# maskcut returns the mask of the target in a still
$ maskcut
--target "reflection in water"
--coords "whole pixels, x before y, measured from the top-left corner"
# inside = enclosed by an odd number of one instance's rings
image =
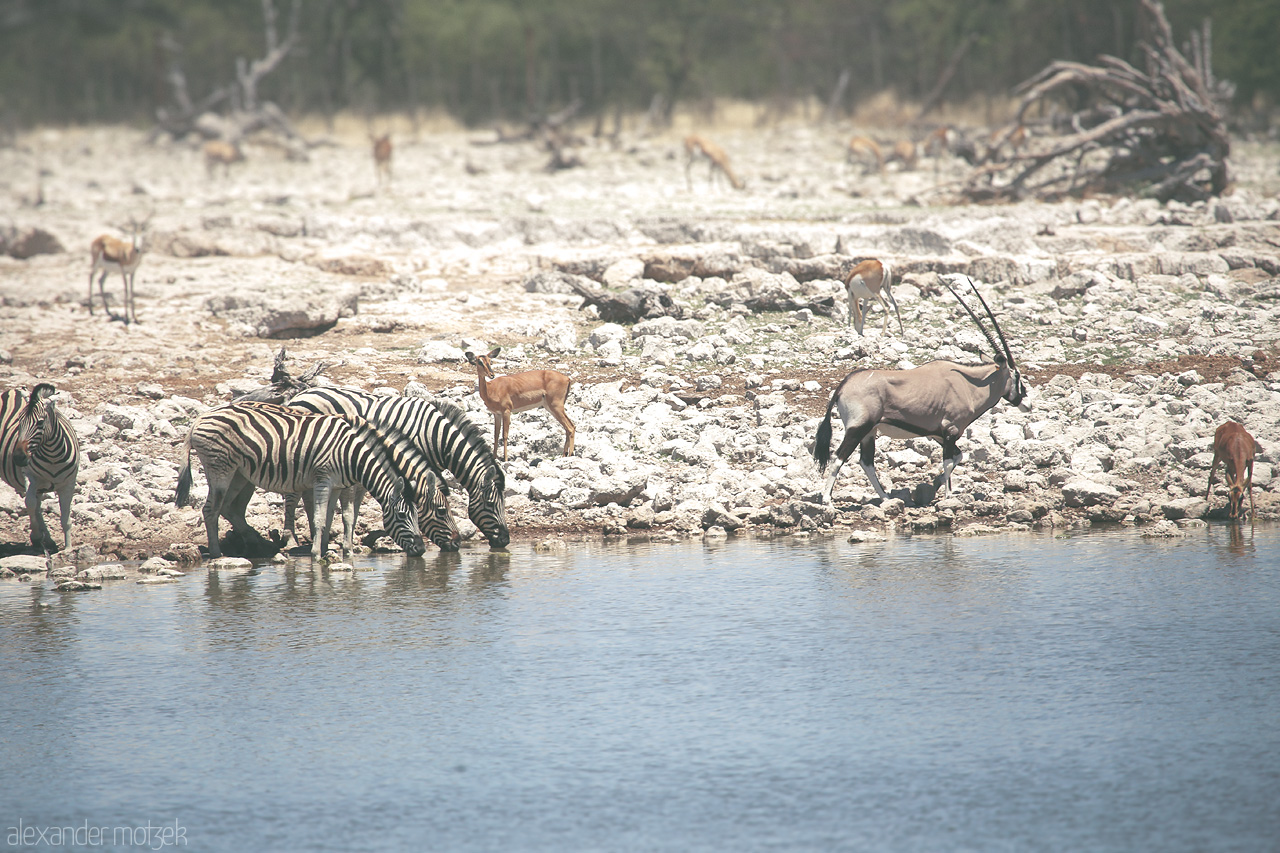
[[[1280,746],[1280,574],[1273,559],[1280,527],[1216,525],[1183,538],[1146,540],[1131,531],[1063,536],[921,537],[855,544],[828,537],[651,545],[587,543],[545,555],[525,546],[371,561],[355,572],[311,571],[307,560],[237,574],[197,572],[173,586],[110,585],[97,594],[61,595],[43,586],[0,584],[0,773],[8,780],[6,816],[36,825],[178,820],[197,849],[860,849],[1267,849],[1280,813],[1274,794]]]

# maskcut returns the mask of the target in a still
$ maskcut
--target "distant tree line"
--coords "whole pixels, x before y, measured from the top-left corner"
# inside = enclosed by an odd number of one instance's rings
[[[1056,58],[1092,62],[1100,52],[1135,60],[1137,4],[1129,0],[239,0],[0,0],[0,122],[146,121],[173,99],[171,72],[179,67],[194,101],[234,80],[236,63],[264,55],[264,10],[272,9],[282,23],[298,7],[297,39],[287,58],[262,83],[260,95],[294,114],[442,109],[468,125],[535,117],[580,101],[579,115],[606,121],[617,113],[651,109],[664,117],[677,105],[708,105],[718,98],[748,99],[785,113],[798,103],[825,103],[836,115],[849,113],[861,100],[886,89],[907,100],[924,101],[932,92],[951,102],[1004,94]],[[1267,106],[1280,91],[1280,3],[1275,0],[1165,0],[1166,12],[1179,39],[1212,18],[1213,69],[1237,85],[1236,104]],[[942,91],[937,86],[948,65],[955,69]]]

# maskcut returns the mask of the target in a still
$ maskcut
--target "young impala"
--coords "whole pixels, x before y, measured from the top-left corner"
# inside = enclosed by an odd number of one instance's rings
[[[745,183],[732,171],[727,154],[721,147],[706,137],[698,135],[690,135],[683,140],[686,153],[686,179],[688,186],[692,190],[692,182],[690,172],[695,159],[704,158],[709,162],[709,178],[713,183],[717,170],[723,173],[733,187],[740,190],[745,187]]]
[[[1212,501],[1215,472],[1220,463],[1224,465],[1226,483],[1228,487],[1228,518],[1235,520],[1241,515],[1244,493],[1247,487],[1250,507],[1250,517],[1254,516],[1254,501],[1252,493],[1252,481],[1254,460],[1259,447],[1254,439],[1240,423],[1230,421],[1221,425],[1216,431],[1213,444],[1214,453],[1206,496]]]
[[[900,325],[900,333],[905,334],[898,307],[891,290],[892,274],[889,265],[875,259],[868,259],[856,265],[846,276],[844,282],[848,292],[849,304],[848,325],[853,325],[860,336],[863,334],[866,311],[872,299],[878,300],[885,312],[882,328],[882,334],[886,333],[889,315],[889,307],[891,303]],[[888,304],[884,297],[888,296]]]
[[[486,406],[494,415],[494,449],[496,455],[499,439],[502,444],[502,459],[507,461],[507,444],[511,414],[544,407],[564,428],[566,435],[563,455],[573,455],[575,428],[565,412],[565,404],[571,381],[568,376],[553,370],[532,370],[498,377],[492,369],[491,360],[499,354],[501,348],[495,348],[486,355],[477,355],[469,351],[464,355],[477,369],[479,395]]]

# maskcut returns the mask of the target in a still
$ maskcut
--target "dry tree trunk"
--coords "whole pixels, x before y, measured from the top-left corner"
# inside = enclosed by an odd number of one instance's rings
[[[216,88],[198,103],[191,100],[181,62],[181,45],[169,34],[160,43],[170,57],[168,76],[176,109],[160,108],[157,112],[157,125],[150,134],[151,141],[163,133],[178,138],[192,133],[207,139],[221,139],[237,143],[247,135],[263,129],[284,140],[278,143],[292,158],[306,159],[307,141],[297,132],[279,107],[271,101],[259,102],[258,87],[262,79],[278,67],[298,41],[299,0],[292,0],[287,34],[283,40],[278,37],[277,12],[273,0],[261,0],[264,22],[265,53],[262,58],[250,61],[237,57],[234,82]],[[227,101],[232,107],[225,115],[216,115],[212,108]]]
[[[1022,96],[1016,120],[994,141],[987,158],[967,179],[961,193],[972,201],[1006,201],[1029,197],[1048,199],[1074,194],[1138,192],[1162,200],[1198,201],[1226,191],[1229,181],[1227,158],[1231,149],[1223,114],[1234,88],[1228,83],[1214,82],[1208,70],[1208,50],[1199,39],[1193,39],[1194,66],[1176,47],[1160,1],[1140,0],[1140,8],[1148,19],[1150,38],[1139,45],[1145,57],[1145,72],[1114,56],[1100,56],[1098,67],[1057,60],[1015,89]],[[999,160],[998,153],[1025,126],[1026,113],[1037,103],[1059,97],[1075,99],[1076,111],[1057,124],[1074,131],[1060,137],[1043,137],[1025,150]]]

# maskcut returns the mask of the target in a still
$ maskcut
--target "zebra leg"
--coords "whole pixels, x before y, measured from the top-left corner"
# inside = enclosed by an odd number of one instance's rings
[[[883,488],[878,478],[874,465],[875,441],[875,432],[871,431],[862,441],[860,449],[860,463],[872,486],[882,501],[888,501],[889,497]]]
[[[313,565],[324,559],[327,548],[328,534],[335,508],[331,486],[328,482],[320,481],[314,487],[315,514],[313,518],[315,522],[315,531],[313,535],[312,548]]]
[[[63,552],[69,552],[71,548],[71,517],[70,513],[72,497],[75,491],[75,479],[63,486],[58,492],[60,508],[60,520],[64,538]]]
[[[33,479],[28,476],[25,494],[25,501],[30,520],[31,534],[31,542],[35,547],[47,552],[56,550],[56,545],[51,538],[44,520],[41,505],[41,493],[37,488]]]
[[[207,559],[215,559],[221,557],[219,542],[219,520],[221,507],[226,495],[226,487],[210,483],[208,496],[202,509],[202,513],[206,528],[208,543]]]
[[[344,560],[350,560],[353,544],[355,525],[359,515],[359,511],[365,492],[362,486],[353,486],[343,490],[340,496],[340,502],[342,506],[343,531],[342,550]]]
[[[247,507],[255,492],[254,484],[238,473],[228,487],[221,511],[221,516],[230,522],[234,530],[243,531],[249,528],[246,516]]]
[[[287,547],[291,539],[295,539],[296,511],[299,500],[298,494],[289,494],[285,496],[284,519],[284,525],[282,537],[282,541],[283,547]]]

